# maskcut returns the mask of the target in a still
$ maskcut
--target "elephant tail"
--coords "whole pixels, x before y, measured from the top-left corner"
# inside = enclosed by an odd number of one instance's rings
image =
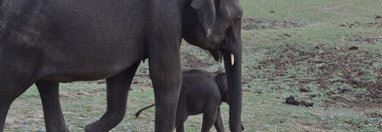
[[[143,108],[139,110],[139,111],[135,113],[135,119],[138,118],[142,111],[152,107],[155,106],[155,103],[151,105]]]

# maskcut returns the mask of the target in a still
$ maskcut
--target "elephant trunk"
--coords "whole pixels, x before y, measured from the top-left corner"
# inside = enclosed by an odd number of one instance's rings
[[[242,56],[241,33],[241,22],[237,22],[239,23],[235,23],[232,27],[229,27],[227,31],[227,35],[224,46],[225,46],[224,50],[222,51],[224,56],[224,63],[227,76],[228,86],[230,99],[229,106],[229,118],[230,130],[233,132],[239,132],[242,130],[241,123],[241,118],[242,96],[242,91],[241,80],[242,82],[241,74]]]

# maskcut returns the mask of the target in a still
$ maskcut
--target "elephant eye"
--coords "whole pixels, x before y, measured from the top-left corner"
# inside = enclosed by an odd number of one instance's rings
[[[242,19],[242,17],[240,16],[236,18],[236,21],[241,21]]]
[[[236,16],[238,17],[235,17],[233,22],[236,23],[240,23],[242,19],[242,17],[240,16]]]
[[[235,17],[234,22],[240,22],[242,19],[243,14],[242,11],[239,11]]]

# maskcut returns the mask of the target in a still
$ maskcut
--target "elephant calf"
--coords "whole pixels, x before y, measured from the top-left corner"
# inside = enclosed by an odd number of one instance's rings
[[[197,69],[193,69],[191,70],[183,71],[182,84],[177,107],[176,120],[176,132],[184,132],[184,123],[189,115],[195,115],[203,113],[203,117],[202,132],[209,131],[213,124],[218,132],[223,132],[224,129],[221,116],[219,107],[222,101],[228,103],[229,101],[228,87],[226,74],[221,72],[214,73],[210,73],[206,71]],[[149,108],[155,106],[155,103],[140,110],[135,114],[136,118],[139,116],[142,111]],[[242,125],[242,131],[244,128]]]

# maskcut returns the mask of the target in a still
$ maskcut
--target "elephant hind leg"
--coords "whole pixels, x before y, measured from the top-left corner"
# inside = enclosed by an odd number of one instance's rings
[[[178,124],[176,126],[176,132],[184,132],[184,122],[182,122]]]
[[[0,101],[0,132],[3,132],[5,121],[7,115],[11,102],[8,102]]]
[[[219,110],[212,110],[214,111],[210,111],[203,113],[203,117],[202,130],[200,131],[205,132],[209,132],[209,131],[214,123],[216,122],[217,115],[217,111]]]
[[[115,127],[123,118],[125,114],[126,110],[126,105],[128,96],[129,88],[133,79],[135,73],[138,67],[140,62],[137,62],[132,66],[124,71],[116,75],[106,79],[107,87],[107,109],[103,116],[100,119],[93,123],[86,126],[85,129],[86,132],[103,132],[108,131]]]
[[[215,127],[217,132],[224,132],[224,128],[222,119],[220,111],[220,108],[218,108],[216,120],[214,124]]]
[[[52,132],[67,132],[69,131],[65,123],[65,122],[61,109],[59,98],[59,83],[57,82],[47,82],[39,81],[35,83],[39,91],[42,102],[44,112],[45,126],[47,131]]]
[[[4,81],[5,79],[4,80],[0,80],[0,132],[3,132],[5,121],[10,106],[14,100],[28,89],[31,85],[20,85],[20,83],[14,82],[9,81],[9,82]],[[8,85],[9,84],[11,85]]]
[[[187,114],[179,115],[177,112],[175,125],[176,127],[176,132],[184,132],[184,123],[186,120],[188,116]]]

